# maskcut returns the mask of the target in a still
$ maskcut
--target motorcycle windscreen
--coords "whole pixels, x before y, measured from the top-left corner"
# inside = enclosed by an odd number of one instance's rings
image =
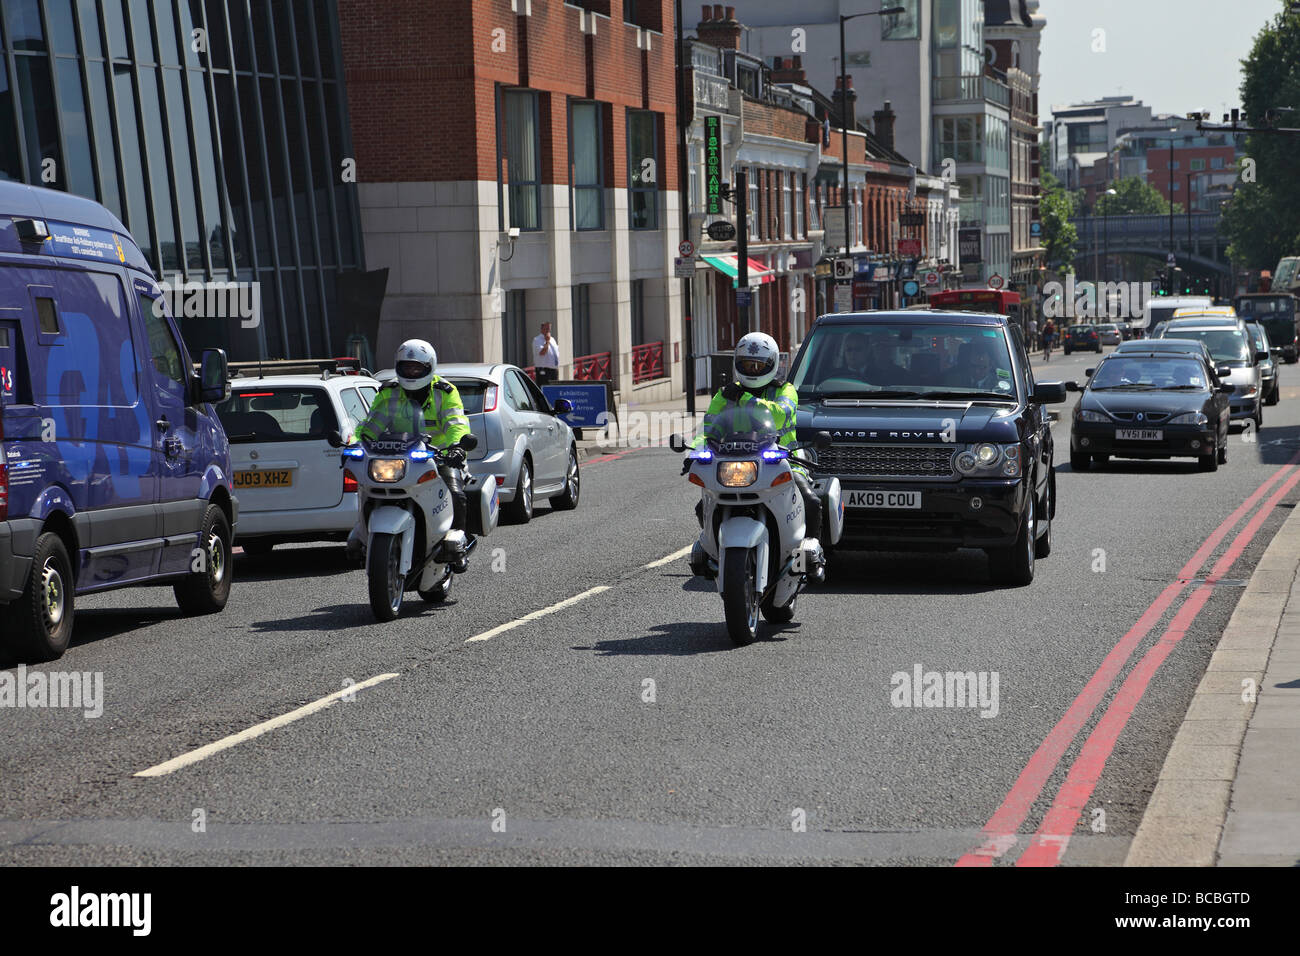
[[[713,416],[706,416],[702,430],[711,443],[726,453],[729,445],[739,445],[738,451],[750,451],[779,444],[780,435],[772,410],[765,404],[754,402],[746,402],[727,406]]]

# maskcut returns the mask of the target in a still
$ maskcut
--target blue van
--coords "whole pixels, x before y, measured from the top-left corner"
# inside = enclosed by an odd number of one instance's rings
[[[128,585],[171,583],[183,613],[212,613],[224,608],[231,586],[231,548],[237,521],[226,436],[212,405],[229,396],[226,356],[221,350],[204,350],[197,375],[147,262],[123,225],[102,206],[85,198],[11,182],[0,182],[0,656],[35,663],[61,657],[72,635],[75,597]]]

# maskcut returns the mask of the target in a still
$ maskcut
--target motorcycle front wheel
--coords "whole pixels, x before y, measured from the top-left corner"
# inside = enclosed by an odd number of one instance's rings
[[[400,571],[401,549],[401,536],[384,533],[375,533],[367,553],[367,569],[370,604],[377,621],[388,622],[397,618],[402,604],[405,581]]]
[[[735,644],[742,646],[752,643],[757,637],[760,601],[756,585],[757,574],[755,549],[727,548],[725,555],[725,565],[723,595],[725,617],[728,634]]]

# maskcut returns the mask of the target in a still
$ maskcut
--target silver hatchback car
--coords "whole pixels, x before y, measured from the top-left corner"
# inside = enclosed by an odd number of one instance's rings
[[[569,410],[567,401],[561,399],[560,408],[553,407],[536,384],[518,367],[506,364],[438,364],[437,374],[457,386],[478,445],[469,455],[468,467],[472,475],[496,478],[504,517],[516,523],[526,523],[532,518],[535,499],[545,497],[556,510],[570,510],[577,507],[581,483],[575,431],[558,416]],[[390,369],[376,375],[382,382],[394,376]]]

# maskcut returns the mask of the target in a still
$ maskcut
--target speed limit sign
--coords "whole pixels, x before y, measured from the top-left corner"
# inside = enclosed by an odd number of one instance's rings
[[[693,256],[695,252],[695,247],[692,241],[688,239],[680,241],[678,249],[679,255],[684,258],[689,258]]]

